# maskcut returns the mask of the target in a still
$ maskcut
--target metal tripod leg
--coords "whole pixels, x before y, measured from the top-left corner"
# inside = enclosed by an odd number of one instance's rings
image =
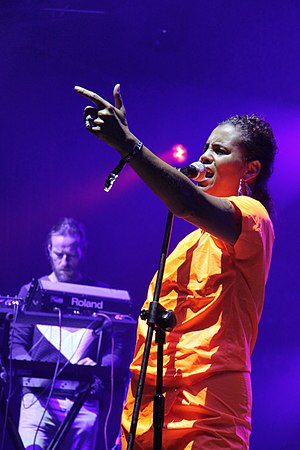
[[[76,398],[71,408],[62,424],[61,424],[54,437],[50,443],[47,450],[56,450],[66,435],[68,431],[72,425],[75,419],[83,404],[87,398],[90,393],[96,393],[100,389],[101,383],[99,379],[95,377],[93,381],[87,384],[83,388]]]

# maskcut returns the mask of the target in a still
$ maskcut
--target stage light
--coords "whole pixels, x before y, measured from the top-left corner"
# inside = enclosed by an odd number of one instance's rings
[[[178,162],[181,163],[185,162],[187,160],[187,156],[188,152],[186,147],[184,145],[180,144],[177,144],[173,145],[171,150],[172,156],[173,159]]]

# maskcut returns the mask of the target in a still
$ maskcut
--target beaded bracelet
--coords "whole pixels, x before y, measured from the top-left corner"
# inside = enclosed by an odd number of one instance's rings
[[[142,151],[143,143],[139,140],[134,146],[132,151],[130,153],[120,160],[118,164],[108,176],[106,180],[104,190],[105,192],[109,192],[112,187],[113,183],[115,182],[118,177],[119,174],[125,165],[127,163],[131,161],[137,154],[141,149]]]

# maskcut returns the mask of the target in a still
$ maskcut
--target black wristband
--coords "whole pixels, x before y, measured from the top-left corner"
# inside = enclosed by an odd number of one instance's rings
[[[117,165],[109,175],[106,180],[104,190],[105,192],[109,192],[112,187],[113,184],[116,180],[119,174],[125,165],[127,163],[131,161],[143,147],[143,143],[139,140],[134,146],[132,151],[119,161],[118,165]]]
[[[140,141],[138,141],[134,146],[133,150],[126,156],[120,161],[124,161],[126,163],[130,162],[137,154],[142,148],[143,147],[143,143]]]

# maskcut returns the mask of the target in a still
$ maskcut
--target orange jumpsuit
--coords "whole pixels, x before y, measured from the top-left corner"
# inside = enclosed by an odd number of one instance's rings
[[[233,246],[200,229],[186,236],[167,259],[159,302],[167,309],[173,310],[177,319],[177,324],[173,331],[167,334],[164,349],[163,378],[165,401],[165,411],[163,435],[163,450],[187,450],[248,449],[251,429],[251,411],[252,403],[250,373],[251,369],[250,357],[257,337],[258,324],[262,311],[265,285],[270,265],[274,235],[272,223],[264,207],[255,199],[243,197],[228,197],[242,217],[242,230],[237,242]],[[152,402],[155,391],[157,348],[153,341],[151,348],[134,449],[153,449]],[[136,390],[148,327],[145,321],[139,320],[135,353],[131,366],[132,377],[122,418],[123,448],[126,449]],[[148,308],[153,297],[156,275],[150,285],[144,308]]]

